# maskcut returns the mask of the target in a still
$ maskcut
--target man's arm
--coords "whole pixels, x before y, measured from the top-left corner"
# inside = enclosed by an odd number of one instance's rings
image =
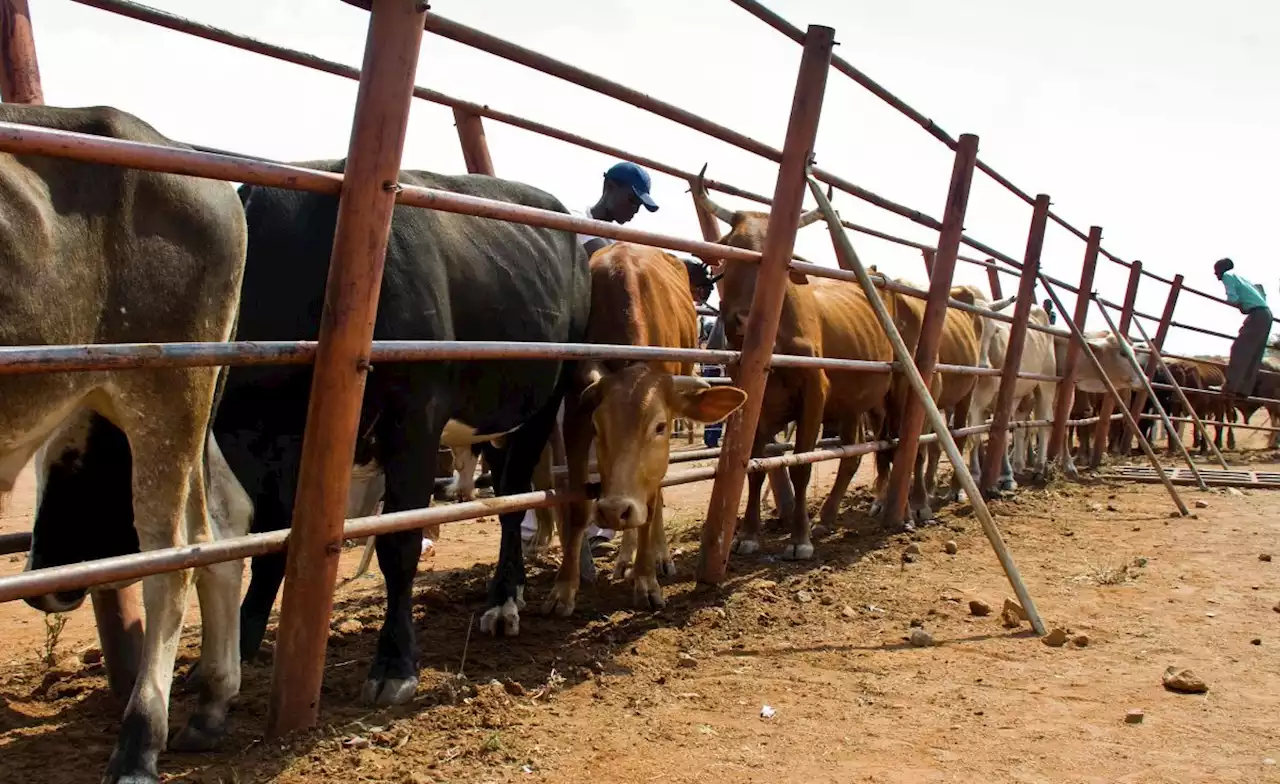
[[[594,238],[584,243],[584,248],[586,252],[588,259],[593,256],[595,252],[609,244],[606,240],[599,238]]]

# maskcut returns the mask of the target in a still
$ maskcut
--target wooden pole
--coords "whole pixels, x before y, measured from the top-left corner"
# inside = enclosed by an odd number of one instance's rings
[[[829,226],[834,241],[842,247],[839,253],[850,261],[857,278],[874,310],[882,328],[893,346],[897,362],[901,365],[917,399],[921,402],[936,436],[943,446],[954,472],[971,501],[974,510],[1035,632],[1040,635],[1045,635],[1045,628],[1033,601],[1003,540],[988,507],[971,475],[942,414],[935,404],[910,352],[861,262],[829,201],[825,198],[817,181],[809,178],[809,185]]]
[[[1183,285],[1184,275],[1175,274],[1161,317],[1157,327],[1154,343],[1150,344],[1158,351],[1163,349],[1163,344],[1170,328],[1177,300]],[[1136,419],[1141,415],[1148,399],[1148,392],[1144,389],[1137,392],[1129,408]],[[1149,380],[1154,379],[1158,364],[1154,353],[1151,353],[1144,371]],[[1130,438],[1126,435],[1122,443],[1122,452],[1126,454],[1130,452]],[[1167,445],[1171,453],[1175,447],[1171,437]],[[1134,319],[1133,324],[1139,324],[1142,319]]]
[[[794,489],[785,468],[780,467],[769,470],[766,474],[780,520],[790,520],[794,514],[795,500]],[[716,217],[711,213],[704,210],[694,198],[694,205],[704,239],[709,242],[719,242],[721,233]]]
[[[494,176],[494,169],[488,148],[482,120],[479,116],[455,107],[453,111],[457,131],[462,148],[467,172]]]
[[[717,585],[724,581],[746,473],[765,390],[766,374],[774,344],[789,275],[789,267],[804,197],[806,169],[812,156],[834,41],[834,29],[817,25],[808,27],[800,67],[759,270],[744,336],[737,385],[747,393],[746,403],[726,421],[723,444],[702,536],[698,580]]]
[[[1115,401],[1120,399],[1119,393],[1089,345],[1085,341],[1082,331],[1075,325],[1074,321],[1066,318],[1064,307],[1051,282],[1044,276],[1040,275],[1046,290],[1072,334],[1073,342],[1078,343],[1084,355],[1093,367],[1100,380],[1107,389],[1108,399]],[[1126,406],[1121,405],[1120,410],[1130,428],[1138,434],[1138,439],[1154,470],[1165,486],[1181,515],[1185,517],[1191,514],[1164,470],[1146,438],[1138,430],[1137,423]]]
[[[1062,453],[1064,462],[1063,467],[1069,474],[1075,472],[1069,450],[1063,449],[1066,445],[1067,425],[1075,393],[1075,383],[1080,355],[1080,346],[1075,340],[1069,340],[1064,364],[1061,374],[1063,379],[1057,384],[1055,396],[1054,421],[1048,444],[1048,453],[1051,460]],[[1085,326],[1099,252],[1102,233],[1101,227],[1092,226],[1089,232],[1073,320],[1083,334]]]
[[[6,102],[23,104],[42,105],[44,101],[30,14],[27,0],[0,0],[0,96]]]
[[[292,525],[267,720],[267,735],[274,738],[313,725],[317,719],[327,640],[360,411],[400,165],[425,18],[425,5],[415,0],[373,0],[346,169],[342,187],[309,404]]]
[[[993,407],[992,429],[989,434],[985,462],[982,468],[980,487],[995,492],[998,477],[1009,441],[1009,426],[1015,402],[1014,397],[1031,308],[1033,303],[1050,202],[1049,195],[1038,194],[1035,201],[1019,284],[1018,293],[1003,366],[1001,380]]]
[[[1207,491],[1208,487],[1175,431],[1165,409],[1154,392],[1141,364],[1133,351],[1127,336],[1121,332],[1109,313],[1105,304],[1098,301],[1099,309],[1112,332],[1115,336],[1122,352],[1135,368],[1145,391],[1147,391],[1161,420],[1169,431],[1172,442],[1176,444],[1185,462],[1201,490]],[[1137,417],[1131,411],[1128,419],[1137,425]],[[1135,427],[1134,432],[1142,438],[1140,431]]]
[[[1093,451],[1090,461],[1090,468],[1098,467],[1109,442],[1112,431],[1111,418],[1117,400],[1123,401],[1123,397],[1114,399],[1105,395],[1101,401],[1098,414],[1100,418],[1095,427],[1093,442]],[[1121,332],[1127,335],[1132,320],[1137,291],[1141,278],[1141,262],[1134,261],[1131,269],[1119,325]],[[1127,401],[1121,404],[1127,406]]]
[[[993,301],[1003,299],[1003,296],[999,273],[992,265],[986,268],[991,295]],[[994,265],[995,259],[988,259],[986,260]]]
[[[1159,349],[1152,348],[1151,355],[1164,371],[1181,403],[1190,413],[1190,417],[1193,425],[1213,452],[1217,460],[1224,470],[1230,470],[1229,466],[1209,435],[1207,427],[1191,405],[1182,388],[1173,377]],[[1138,330],[1140,335],[1151,345],[1152,341],[1147,335],[1139,320],[1135,320],[1134,325]]]
[[[929,293],[914,356],[917,369],[927,389],[931,385],[946,317],[950,290],[956,263],[974,168],[977,157],[978,136],[964,133],[958,141],[940,235],[936,253],[925,252],[926,263],[931,267]],[[925,416],[924,404],[912,394],[905,398],[898,431],[900,442],[895,452],[884,504],[885,520],[894,525],[906,519],[911,485]],[[968,423],[956,423],[961,428]]]

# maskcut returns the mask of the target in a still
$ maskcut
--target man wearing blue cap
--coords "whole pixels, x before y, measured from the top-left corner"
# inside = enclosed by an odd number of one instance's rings
[[[1224,284],[1227,304],[1235,305],[1246,317],[1235,340],[1232,345],[1222,391],[1228,398],[1252,396],[1259,369],[1263,359],[1273,320],[1263,288],[1230,271],[1234,268],[1234,262],[1229,258],[1221,258],[1214,265],[1215,276]]]
[[[630,162],[618,162],[605,172],[602,192],[597,202],[584,211],[570,210],[573,215],[624,224],[633,219],[642,205],[650,212],[655,212],[659,208],[650,194],[650,176],[642,167]],[[587,530],[587,542],[593,553],[612,539],[615,532],[592,524]],[[588,258],[601,248],[613,243],[613,239],[579,233],[576,239],[584,248]],[[532,510],[528,510],[522,523],[522,539],[527,543],[533,540],[536,530],[536,520]],[[594,462],[594,445],[590,458]],[[562,407],[559,415],[562,423],[563,411]]]
[[[642,205],[650,212],[654,212],[659,208],[650,194],[650,176],[642,167],[630,162],[619,162],[605,172],[600,199],[583,213],[573,212],[578,215],[621,224],[627,223],[635,216]],[[578,234],[578,240],[589,256],[614,240],[589,234]]]

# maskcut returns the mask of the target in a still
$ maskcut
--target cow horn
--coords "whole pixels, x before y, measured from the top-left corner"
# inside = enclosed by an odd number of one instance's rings
[[[704,180],[707,163],[701,169],[693,185],[693,194],[695,202],[700,208],[716,217],[720,220],[732,226],[734,222],[734,212],[726,209],[714,202],[707,193]]]
[[[709,389],[711,384],[701,377],[697,376],[691,376],[677,375],[672,377],[673,387],[675,391],[680,392],[703,389]]]

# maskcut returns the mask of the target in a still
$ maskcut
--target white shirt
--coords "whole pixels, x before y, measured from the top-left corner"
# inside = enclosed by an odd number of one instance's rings
[[[580,233],[576,235],[579,245],[584,247],[588,242],[598,239],[608,243],[614,243],[615,240],[590,234],[584,234]],[[591,213],[591,208],[595,205],[589,205],[587,209],[582,211],[570,209],[570,213],[575,216],[590,219],[594,219]]]

